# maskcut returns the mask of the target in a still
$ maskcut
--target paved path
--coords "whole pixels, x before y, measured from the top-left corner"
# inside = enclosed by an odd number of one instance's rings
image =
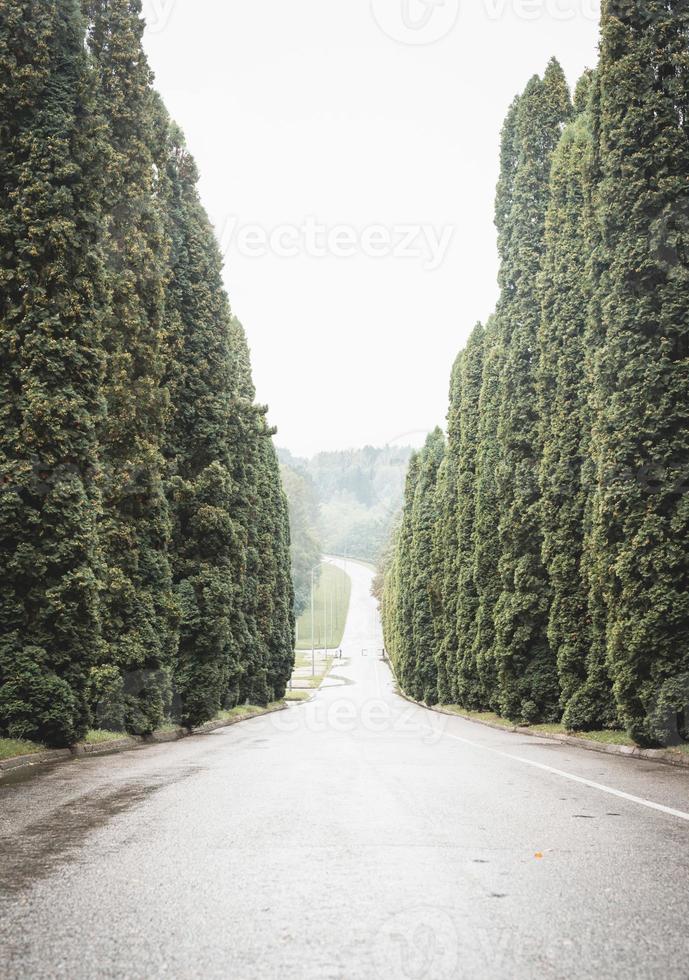
[[[303,980],[377,978],[513,977],[686,978],[689,974],[689,774],[659,764],[617,758],[487,728],[413,707],[395,695],[389,671],[375,653],[381,642],[367,568],[348,563],[354,586],[344,646],[345,660],[312,702],[212,734],[107,758],[85,760],[0,780],[0,978],[266,978]]]

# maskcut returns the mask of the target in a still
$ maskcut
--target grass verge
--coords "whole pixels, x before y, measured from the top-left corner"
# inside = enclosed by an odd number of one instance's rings
[[[560,734],[597,742],[602,744],[635,746],[635,744],[624,731],[612,730],[604,730],[584,732],[575,732],[569,731],[561,724],[544,724],[538,725],[528,726],[530,731],[548,734]]]
[[[492,712],[486,712],[470,711],[454,705],[442,706],[442,711],[458,715],[474,720],[498,725],[511,729],[515,727],[513,722],[503,718]]]
[[[24,755],[37,754],[46,751],[44,746],[30,741],[14,739],[0,739],[0,761],[2,761]]]
[[[310,605],[298,620],[297,651],[311,650],[313,643],[317,649],[337,649],[341,644],[348,612],[351,593],[351,580],[347,574],[337,567],[324,563],[321,568],[321,575],[315,591],[314,602],[314,627],[312,631],[311,610]]]
[[[263,714],[267,711],[279,709],[283,704],[282,700],[277,702],[273,702],[266,707],[251,705],[246,705],[238,706],[232,709],[220,712],[214,720],[223,721],[228,721],[237,719],[248,718]]]
[[[285,702],[302,702],[308,700],[311,696],[310,690],[298,690],[294,689],[287,692],[285,696]]]
[[[618,730],[603,730],[580,732],[569,731],[560,723],[521,725],[517,727],[526,728],[533,733],[564,735],[601,744],[626,746],[632,748],[638,747],[626,732]],[[443,710],[469,718],[473,720],[487,722],[509,728],[516,727],[514,723],[490,712],[481,712],[469,711],[457,706],[443,706]],[[666,750],[689,756],[689,743],[679,746],[671,746]]]
[[[114,732],[103,730],[90,730],[87,734],[83,741],[85,744],[92,745],[101,744],[126,738],[128,736],[123,732]]]

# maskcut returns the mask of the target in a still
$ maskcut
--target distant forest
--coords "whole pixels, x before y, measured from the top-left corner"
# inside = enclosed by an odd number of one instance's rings
[[[411,447],[395,447],[375,448],[368,446],[362,449],[320,453],[310,459],[297,458],[284,448],[277,451],[283,468],[283,479],[290,497],[290,486],[302,486],[295,481],[288,483],[284,478],[284,469],[299,474],[311,489],[316,503],[315,513],[311,503],[306,508],[314,515],[315,525],[311,530],[320,543],[323,553],[344,554],[374,562],[378,559],[389,537],[394,521],[402,506],[406,470],[413,451]]]

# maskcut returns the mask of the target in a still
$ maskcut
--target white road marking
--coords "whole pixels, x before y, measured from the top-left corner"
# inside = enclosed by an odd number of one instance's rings
[[[689,813],[671,808],[666,806],[604,785],[550,766],[487,746],[482,745],[471,740],[444,731],[443,735],[476,748],[532,767],[589,787],[612,796],[661,812],[685,821],[689,821]],[[431,726],[423,726],[432,732],[437,733],[436,729]]]

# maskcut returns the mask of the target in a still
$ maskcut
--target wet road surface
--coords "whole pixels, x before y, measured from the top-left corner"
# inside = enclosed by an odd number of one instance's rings
[[[7,978],[321,978],[337,980],[466,977],[563,978],[582,977],[683,978],[689,975],[689,772],[491,729],[417,708],[396,695],[388,667],[378,659],[382,643],[367,568],[351,563],[352,605],[343,647],[345,658],[312,703],[177,743],[13,774],[0,779],[0,977]]]

